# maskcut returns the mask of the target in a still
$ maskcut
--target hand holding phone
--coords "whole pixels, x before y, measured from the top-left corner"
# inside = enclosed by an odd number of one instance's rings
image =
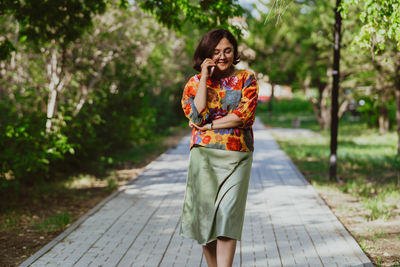
[[[207,77],[211,77],[213,74],[215,69],[216,63],[214,59],[208,58],[206,58],[201,65],[201,71],[202,75],[206,76]],[[215,60],[217,60],[218,61],[219,58]]]

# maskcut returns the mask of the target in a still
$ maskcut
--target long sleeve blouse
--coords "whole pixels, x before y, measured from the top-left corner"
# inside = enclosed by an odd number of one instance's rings
[[[190,149],[194,146],[201,146],[218,149],[249,152],[254,150],[254,140],[252,126],[254,122],[256,109],[258,98],[258,85],[255,76],[252,72],[244,70],[237,70],[233,76],[223,78],[217,81],[209,79],[207,81],[207,104],[204,110],[198,111],[195,106],[194,101],[199,85],[201,74],[194,75],[187,83],[184,89],[181,103],[186,117],[195,124],[201,126],[214,120],[225,116],[230,113],[236,114],[242,120],[242,126],[235,128],[229,128],[200,131],[194,127],[192,131]]]

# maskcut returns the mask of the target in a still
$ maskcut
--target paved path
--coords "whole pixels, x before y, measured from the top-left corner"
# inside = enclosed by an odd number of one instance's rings
[[[178,233],[184,195],[188,154],[189,137],[185,137],[175,149],[170,150],[148,165],[140,176],[101,203],[49,244],[26,261],[20,266],[190,266],[207,266],[201,247],[194,241],[180,237]],[[258,119],[254,127],[256,148],[250,182],[242,240],[238,244],[233,266],[373,266],[357,244],[292,163]]]

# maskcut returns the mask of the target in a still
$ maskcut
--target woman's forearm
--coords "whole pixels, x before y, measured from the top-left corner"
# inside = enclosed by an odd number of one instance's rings
[[[207,83],[207,77],[204,75],[202,75],[200,79],[198,91],[197,90],[196,95],[194,99],[194,103],[197,110],[200,114],[205,108],[207,103],[207,86],[206,81]]]
[[[217,119],[213,121],[213,129],[232,128],[238,127],[242,126],[242,122],[240,118],[235,114],[233,113],[229,113],[229,114],[221,118]]]

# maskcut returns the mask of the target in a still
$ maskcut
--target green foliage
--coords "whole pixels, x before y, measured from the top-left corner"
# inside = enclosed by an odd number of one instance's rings
[[[375,220],[381,218],[384,220],[387,220],[395,214],[394,211],[397,207],[395,204],[387,205],[384,198],[380,197],[376,198],[370,199],[364,199],[363,203],[363,207],[369,211],[370,213],[366,215],[367,219],[370,220]]]
[[[1,228],[6,228],[12,229],[16,227],[17,227],[18,223],[20,219],[20,215],[14,214],[10,214],[10,215],[6,217],[4,222],[3,223]]]
[[[306,89],[315,90],[318,94],[309,98],[313,101],[316,112],[314,113],[322,127],[329,124],[330,115],[330,93],[332,82],[332,54],[334,14],[335,1],[294,1],[279,0],[275,1],[259,1],[268,9],[268,13],[261,14],[260,18],[252,18],[248,20],[250,36],[246,42],[248,46],[255,50],[257,54],[254,59],[250,59],[252,69],[269,76],[270,83],[279,84],[287,84],[295,91],[299,89]],[[377,127],[379,116],[389,123],[389,128],[393,128],[395,124],[395,103],[393,97],[397,79],[398,57],[393,39],[385,38],[386,50],[376,54],[371,53],[369,49],[357,49],[352,45],[355,38],[359,33],[364,23],[360,25],[359,14],[363,13],[369,15],[364,18],[365,22],[371,21],[383,28],[388,32],[390,27],[398,28],[396,21],[399,13],[391,9],[400,5],[391,0],[387,1],[373,0],[347,0],[343,5],[347,15],[343,22],[341,53],[339,104],[365,99],[367,104],[359,109],[364,119],[368,120],[370,127]],[[382,132],[386,130],[385,123],[380,124]],[[375,37],[371,37],[371,46],[375,45]],[[386,112],[383,106],[390,110]]]
[[[300,127],[305,128],[316,129],[318,128],[318,124],[313,113],[312,107],[310,101],[306,99],[299,94],[290,99],[283,99],[274,101],[274,107],[272,113],[268,113],[268,103],[258,103],[257,110],[257,115],[267,122],[267,124],[271,126],[276,127],[293,128],[293,120],[300,120]]]
[[[363,251],[367,251],[369,250],[373,248],[371,247],[366,244],[366,240],[363,238],[361,238],[360,243],[360,247],[361,247]]]
[[[18,51],[12,54],[12,60],[3,63],[1,71],[7,75],[0,76],[0,91],[5,101],[0,101],[0,147],[2,151],[0,155],[0,184],[3,189],[36,183],[41,180],[52,181],[78,171],[94,171],[103,175],[105,168],[116,163],[114,156],[117,151],[138,147],[169,133],[170,126],[179,125],[184,118],[180,104],[180,100],[185,80],[183,73],[189,73],[190,61],[194,47],[188,47],[185,38],[197,40],[200,31],[184,27],[183,30],[191,34],[175,36],[174,32],[160,26],[154,19],[137,8],[121,9],[110,7],[106,13],[93,19],[93,31],[86,32],[61,53],[52,53],[60,46],[42,47],[40,54],[33,53],[25,43],[18,42]],[[61,79],[69,76],[69,82],[57,94],[55,115],[51,119],[46,118],[50,93],[49,86],[53,78],[48,72],[54,63],[63,68],[63,73],[52,72]],[[52,121],[52,127],[46,131],[46,123]],[[12,29],[6,20],[0,20],[1,23]]]
[[[232,29],[237,35],[241,35],[239,28],[233,26],[228,23],[228,19],[233,17],[242,15],[244,13],[244,9],[239,4],[235,3],[238,0],[225,0],[221,1],[201,0],[196,2],[188,0],[169,0],[160,2],[152,0],[143,0],[138,3],[142,9],[154,15],[163,25],[180,30],[188,22],[198,25],[202,28],[209,29],[217,27],[226,27]]]
[[[44,118],[42,114],[33,113],[28,116],[20,118],[14,116],[3,107],[0,113],[2,114],[0,128],[2,134],[0,137],[0,147],[2,152],[0,155],[0,180],[4,179],[4,175],[8,173],[15,177],[18,177],[21,182],[25,184],[32,184],[37,180],[48,178],[48,171],[52,160],[63,159],[64,155],[68,153],[73,153],[73,146],[68,142],[68,138],[60,132],[47,134],[43,131]],[[2,186],[7,186],[3,181]]]
[[[110,191],[108,190],[113,190],[117,188],[118,188],[118,184],[116,180],[110,177],[106,180],[107,184],[107,187],[106,185],[105,190]]]
[[[280,84],[289,84],[296,89],[303,87],[303,83],[306,78],[307,74],[311,74],[311,87],[317,87],[328,80],[326,76],[328,66],[330,66],[332,61],[331,38],[334,20],[332,9],[335,6],[333,1],[263,1],[260,3],[269,9],[268,13],[262,14],[260,18],[251,18],[248,20],[250,36],[245,42],[258,53],[251,65],[257,71],[264,73],[268,75],[271,83]],[[278,7],[276,2],[283,2]]]
[[[135,5],[127,0],[100,0],[42,1],[41,0],[29,1],[8,1],[2,0],[0,3],[0,16],[12,16],[19,25],[19,39],[28,41],[38,48],[54,43],[59,44],[64,50],[71,43],[75,41],[85,33],[93,24],[93,19],[96,15],[105,13],[106,9],[113,6],[117,6],[126,10]],[[211,28],[218,25],[229,28],[234,31],[237,35],[241,35],[239,28],[233,26],[228,23],[228,19],[233,17],[242,15],[244,11],[242,7],[234,1],[229,0],[219,1],[211,1],[205,0],[195,3],[189,0],[183,0],[175,1],[142,0],[138,3],[142,9],[154,15],[159,22],[168,27],[181,30],[183,25],[190,22],[203,28]],[[15,48],[12,42],[6,36],[5,40],[1,40],[0,45],[0,60],[6,59]]]
[[[0,16],[7,15],[12,15],[20,26],[19,35],[22,40],[26,39],[37,46],[45,44],[52,41],[56,42],[65,46],[74,41],[82,35],[85,30],[92,25],[92,17],[96,14],[100,14],[104,12],[106,8],[106,1],[88,0],[54,1],[44,1],[36,0],[34,1],[0,1]],[[7,38],[6,41],[0,44],[0,51],[11,52],[10,48],[12,44]],[[3,60],[8,53],[1,53]]]
[[[377,52],[380,50],[384,50],[388,41],[392,40],[397,43],[397,47],[400,51],[400,34],[399,30],[400,24],[400,2],[397,0],[343,0],[342,8],[344,8],[342,12],[346,18],[346,16],[350,7],[356,5],[361,8],[361,12],[359,14],[359,18],[362,24],[363,25],[353,41],[362,48],[369,50],[371,49]]]
[[[313,113],[311,102],[299,93],[298,95],[296,95],[291,99],[284,99],[276,100],[277,104],[273,111],[274,112],[278,114],[282,113],[286,114],[289,112],[298,113],[296,114],[303,113],[308,115]],[[267,111],[267,108],[268,104],[266,103],[259,103],[257,110],[258,111],[262,112]]]
[[[5,41],[0,41],[0,60],[4,60],[8,58],[12,51],[16,51],[16,50],[13,44],[7,39],[3,40]]]
[[[368,125],[375,128],[378,126],[378,122],[380,114],[380,110],[379,109],[381,105],[385,105],[388,110],[389,114],[389,125],[393,126],[394,125],[396,124],[395,116],[396,110],[395,102],[394,98],[391,98],[389,102],[383,103],[380,102],[378,97],[377,94],[374,98],[374,96],[365,96],[361,99],[359,100],[365,101],[363,105],[358,106],[357,110],[362,116],[365,121],[367,121]]]
[[[43,220],[40,222],[36,223],[36,226],[39,231],[47,232],[51,232],[63,230],[70,224],[71,220],[71,218],[67,210],[62,211],[64,212],[58,212],[54,214],[48,218]]]

